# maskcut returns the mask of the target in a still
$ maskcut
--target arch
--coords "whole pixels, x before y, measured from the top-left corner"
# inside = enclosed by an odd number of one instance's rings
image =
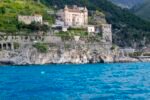
[[[2,44],[0,44],[0,50],[2,50]]]
[[[12,44],[10,43],[6,44],[8,45],[8,49],[11,50],[12,48]]]
[[[7,49],[6,44],[5,42],[3,45],[3,49],[6,50]]]

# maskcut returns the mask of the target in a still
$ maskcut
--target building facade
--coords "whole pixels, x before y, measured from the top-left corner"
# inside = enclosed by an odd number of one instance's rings
[[[18,21],[21,22],[23,22],[25,24],[31,24],[33,22],[38,22],[42,24],[43,23],[43,19],[41,15],[27,16],[19,15],[18,17]]]
[[[65,6],[64,11],[64,22],[66,26],[75,27],[86,26],[88,23],[88,11],[86,7],[80,7],[74,6],[71,8],[70,8],[67,6]]]

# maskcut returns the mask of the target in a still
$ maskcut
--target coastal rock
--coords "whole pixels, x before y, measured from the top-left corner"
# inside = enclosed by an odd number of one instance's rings
[[[103,62],[107,63],[109,62],[113,62],[113,56],[111,55],[102,55],[102,52],[98,51],[99,50],[95,51],[91,49],[82,48],[80,49],[68,49],[52,48],[54,49],[49,48],[49,51],[46,53],[41,53],[37,51],[34,47],[30,46],[25,46],[25,47],[19,50],[15,51],[1,51],[0,54],[0,62],[3,64],[11,64],[18,65],[35,64],[61,64],[68,63],[77,64],[94,63],[98,63]]]
[[[110,63],[114,62],[113,56],[111,55],[102,55],[101,58],[103,59],[104,63]]]
[[[139,60],[135,58],[127,57],[117,57],[119,58],[115,58],[115,62],[139,62]]]

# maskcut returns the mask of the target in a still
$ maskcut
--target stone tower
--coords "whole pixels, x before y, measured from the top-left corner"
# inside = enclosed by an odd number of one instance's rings
[[[106,43],[107,42],[112,43],[112,25],[110,24],[103,24],[101,25],[102,37]]]
[[[85,19],[84,24],[87,25],[88,25],[88,10],[85,6],[84,11],[84,21]]]

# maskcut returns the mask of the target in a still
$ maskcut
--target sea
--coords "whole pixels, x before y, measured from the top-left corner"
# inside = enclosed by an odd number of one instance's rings
[[[41,65],[15,66],[0,66],[0,100],[150,100],[150,63],[116,63],[112,64],[83,64],[79,65],[69,64],[55,65],[53,64]]]

